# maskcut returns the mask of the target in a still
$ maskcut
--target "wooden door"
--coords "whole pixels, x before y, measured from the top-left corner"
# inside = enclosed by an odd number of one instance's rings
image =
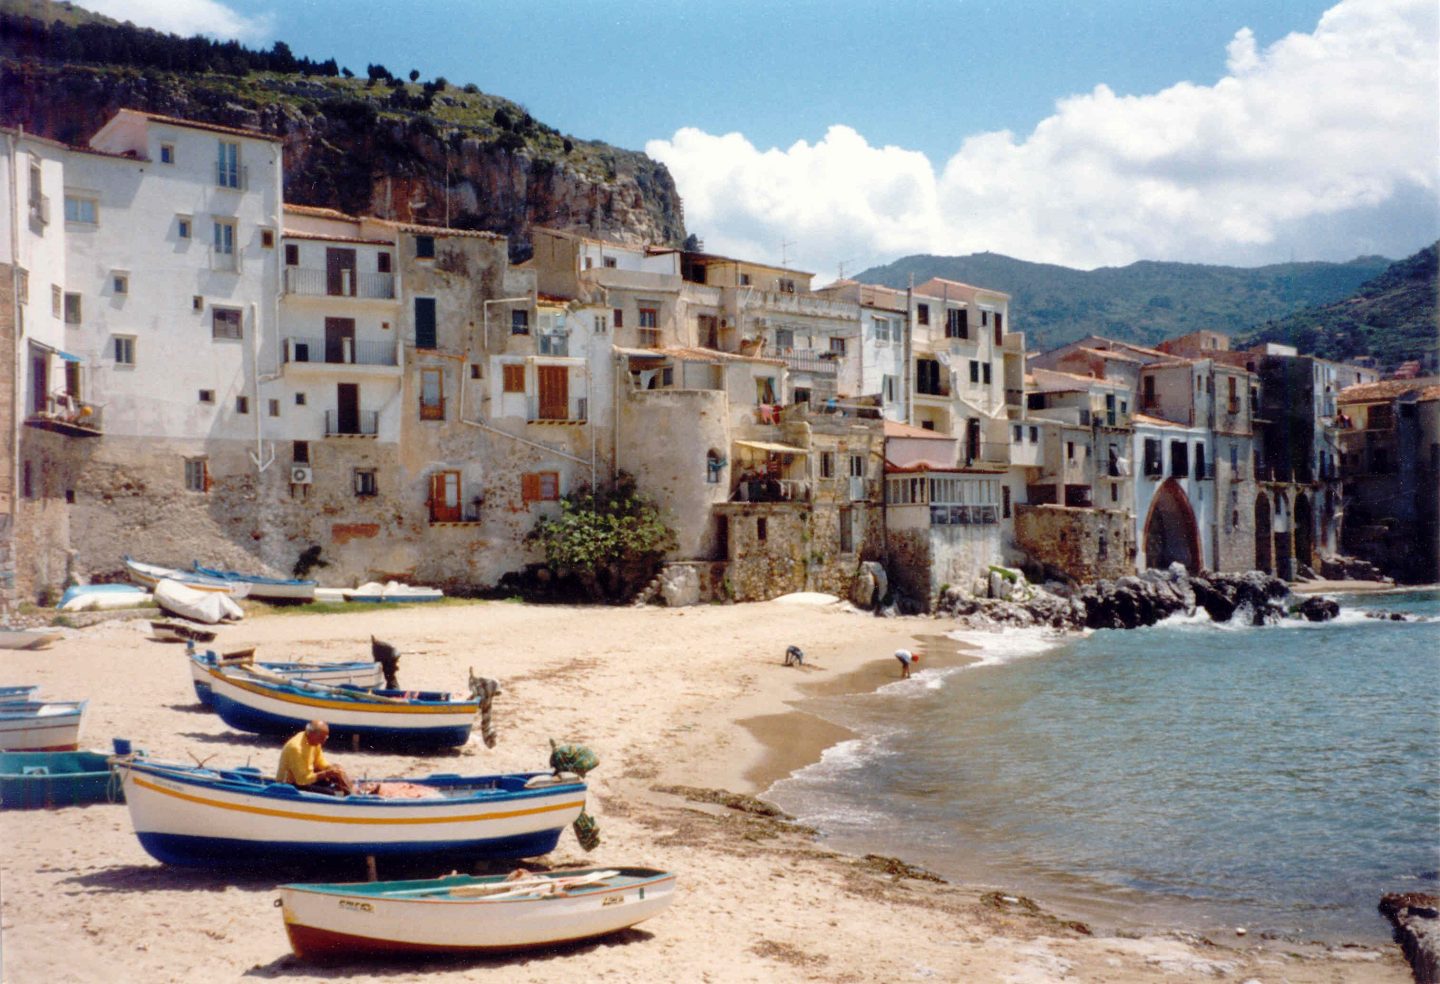
[[[443,471],[432,474],[430,488],[430,506],[431,522],[459,522],[462,517],[460,501],[460,473],[456,471]]]
[[[539,395],[539,418],[551,420],[568,420],[568,368],[564,366],[550,366],[542,365],[537,367]]]
[[[31,413],[40,414],[46,412],[49,392],[48,354],[31,354]]]
[[[356,250],[347,248],[327,248],[326,254],[327,260],[327,294],[333,296],[356,296]]]
[[[344,434],[360,434],[360,416],[358,384],[348,383],[337,384],[337,433]]]
[[[355,361],[354,352],[355,320],[351,318],[340,318],[326,317],[325,322],[325,363],[346,363]]]

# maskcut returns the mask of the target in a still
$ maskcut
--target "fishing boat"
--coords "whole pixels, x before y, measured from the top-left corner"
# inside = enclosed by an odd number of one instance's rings
[[[157,762],[139,754],[112,759],[120,775],[134,828],[144,850],[164,864],[248,869],[252,865],[296,860],[427,857],[469,862],[486,858],[530,857],[553,851],[564,828],[578,817],[585,804],[586,783],[546,772],[472,776],[446,775],[356,782],[357,793],[343,797],[299,790],[249,767],[226,770]]]
[[[0,704],[0,751],[66,751],[78,749],[79,737],[88,701],[16,701]]]
[[[0,628],[0,649],[33,650],[45,648],[64,637],[62,633],[48,629],[28,629]]]
[[[192,564],[193,571],[202,576],[232,583],[242,583],[248,585],[248,597],[266,601],[297,602],[314,601],[317,584],[314,580],[276,578],[204,566],[197,561]]]
[[[249,583],[228,581],[190,571],[185,571],[142,562],[126,556],[123,561],[131,579],[138,585],[153,591],[160,581],[167,580],[178,582],[194,590],[222,594],[234,598],[243,598],[249,593]]]
[[[197,642],[208,643],[215,639],[217,633],[213,630],[205,629],[183,620],[172,619],[150,621],[152,635],[157,641],[170,642]]]
[[[164,612],[185,619],[206,624],[217,624],[222,621],[243,619],[243,611],[231,596],[215,591],[197,589],[189,584],[165,578],[156,583],[153,595],[156,603]]]
[[[152,596],[145,588],[138,585],[125,583],[108,583],[89,585],[73,585],[66,589],[56,608],[61,611],[113,610],[145,606],[153,602]]]
[[[438,601],[444,599],[444,593],[439,589],[430,587],[416,586],[391,581],[382,585],[378,582],[371,582],[345,591],[346,600],[354,602],[379,603],[418,603]]]
[[[108,754],[94,751],[65,751],[61,752],[0,752],[0,808],[49,808],[105,802],[111,797],[110,781],[112,777]],[[118,786],[112,792],[117,797],[121,795]]]
[[[212,668],[240,667],[253,668],[293,681],[306,681],[336,686],[347,684],[364,688],[378,687],[382,682],[382,665],[374,660],[343,662],[281,662],[255,661],[253,649],[233,654],[220,654],[212,650],[198,651],[190,649],[191,671],[195,692],[201,703],[208,707],[212,707],[212,690],[207,671]]]
[[[25,702],[33,700],[35,694],[40,685],[16,685],[0,687],[0,705],[18,702]]]
[[[478,699],[455,700],[446,692],[415,692],[331,685],[287,678],[258,668],[216,666],[203,667],[204,680],[211,688],[211,707],[230,727],[254,733],[292,735],[313,719],[324,719],[334,737],[358,736],[362,742],[437,747],[461,746],[467,742],[480,707]]]
[[[280,886],[280,905],[293,952],[302,959],[320,960],[369,955],[465,953],[537,947],[588,939],[628,928],[659,913],[673,902],[677,880],[675,873],[635,867],[539,872],[518,877],[453,875],[436,879],[343,884],[289,884]]]

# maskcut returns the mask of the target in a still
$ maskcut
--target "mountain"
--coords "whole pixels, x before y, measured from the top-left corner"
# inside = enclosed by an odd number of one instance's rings
[[[1432,370],[1440,356],[1440,294],[1437,290],[1437,276],[1440,272],[1440,242],[1390,266],[1380,275],[1362,285],[1352,296],[1322,306],[1306,308],[1282,319],[1267,322],[1244,337],[1244,343],[1279,342],[1297,346],[1302,351],[1341,361],[1363,355],[1373,356],[1382,367],[1392,369],[1404,361],[1418,359]]]
[[[1345,263],[1290,263],[1251,268],[1143,261],[1123,267],[1081,271],[1060,266],[1032,263],[989,252],[960,257],[914,255],[857,274],[855,279],[901,288],[936,276],[1003,291],[1011,295],[1012,324],[1027,335],[1027,347],[1043,351],[1093,333],[1149,345],[1168,338],[1205,328],[1234,335],[1306,307],[1338,302],[1387,269],[1392,261],[1378,256],[1361,257]]]
[[[72,144],[85,142],[118,108],[131,108],[200,121],[259,130],[284,139],[285,201],[407,221],[506,233],[511,239],[512,260],[528,258],[530,226],[548,225],[626,241],[680,244],[685,238],[683,207],[667,168],[641,153],[563,134],[533,118],[520,104],[439,78],[422,82],[412,70],[409,82],[380,65],[368,65],[362,79],[334,62],[298,57],[281,41],[265,52],[200,37],[186,38],[115,22],[72,4],[40,0],[0,0],[0,123]]]

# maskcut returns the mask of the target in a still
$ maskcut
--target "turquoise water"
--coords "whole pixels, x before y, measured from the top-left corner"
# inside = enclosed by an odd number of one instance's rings
[[[1345,610],[1335,623],[1233,629],[1197,618],[1134,631],[1105,631],[1063,644],[1031,632],[961,635],[982,646],[982,664],[944,671],[929,670],[868,695],[814,701],[809,708],[866,736],[827,751],[824,761],[775,786],[770,795],[784,808],[818,827],[835,847],[899,855],[954,879],[994,884],[1119,924],[1212,931],[1237,926],[1297,939],[1380,941],[1389,933],[1375,906],[1383,892],[1440,888],[1440,621],[1393,623],[1363,618],[1361,608],[1381,608],[1440,618],[1440,591],[1341,598]]]

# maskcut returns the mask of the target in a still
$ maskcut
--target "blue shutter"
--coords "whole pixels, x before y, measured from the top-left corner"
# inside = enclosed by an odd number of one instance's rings
[[[415,344],[417,348],[426,349],[434,349],[436,345],[436,303],[434,298],[416,298],[414,304]]]

